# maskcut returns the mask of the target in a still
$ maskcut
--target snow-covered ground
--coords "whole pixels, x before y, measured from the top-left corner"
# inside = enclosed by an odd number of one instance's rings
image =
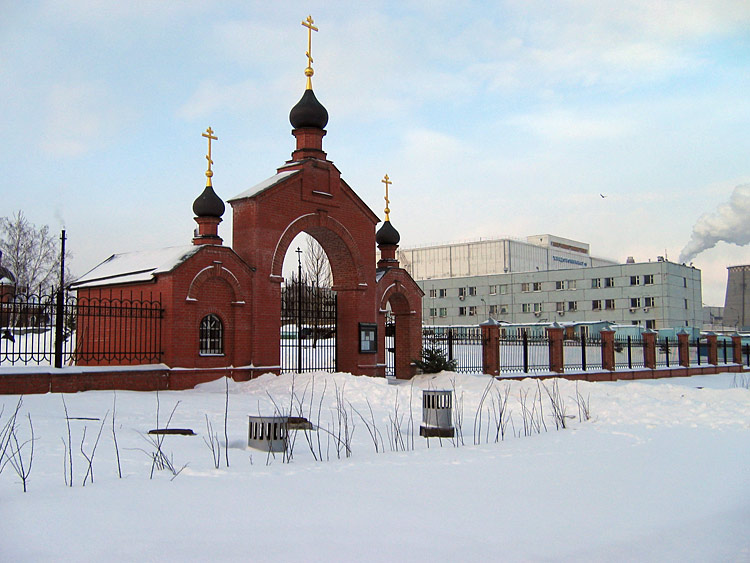
[[[220,443],[224,444],[225,379],[189,391],[165,392],[157,393],[91,392],[65,395],[72,443],[73,487],[66,486],[68,433],[61,394],[25,396],[17,420],[20,444],[29,437],[28,412],[35,434],[33,463],[24,494],[21,480],[8,463],[0,475],[0,561],[465,561],[750,561],[750,376],[729,374],[636,382],[592,383],[557,380],[558,390],[567,410],[566,429],[556,430],[549,394],[535,380],[493,382],[479,421],[475,415],[489,380],[487,376],[440,374],[391,385],[383,379],[319,373],[302,376],[264,376],[247,383],[228,382],[228,468],[222,451],[218,470],[207,445],[206,414]],[[288,410],[290,403],[323,429],[309,434],[317,462],[303,431],[297,434],[291,462],[247,448],[248,415]],[[455,388],[463,439],[458,441],[419,438],[422,390]],[[161,448],[180,472],[176,477],[168,469],[151,472],[154,447],[145,437],[149,429],[165,426],[174,408],[170,428],[192,428],[197,436],[166,436]],[[507,391],[510,414],[505,439],[495,442],[497,402]],[[352,436],[350,457],[338,458],[335,437],[344,434],[341,404]],[[1,396],[0,428],[9,420],[19,397]],[[106,417],[93,462],[94,480],[83,485],[92,449],[102,421]],[[576,395],[589,403],[591,420],[580,420]],[[377,428],[379,453],[363,419]],[[527,429],[524,433],[522,400],[525,396]],[[115,435],[123,478],[118,477]],[[25,461],[31,452],[28,444],[22,451]],[[115,434],[111,423],[116,398]],[[554,393],[554,381],[545,381],[548,390]]]

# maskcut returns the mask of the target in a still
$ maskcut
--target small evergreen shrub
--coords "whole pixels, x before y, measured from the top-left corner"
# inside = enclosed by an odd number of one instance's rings
[[[425,373],[438,373],[442,371],[455,371],[457,365],[455,360],[448,360],[448,359],[442,350],[436,347],[423,349],[422,354],[422,358],[419,360],[415,360],[415,365]]]

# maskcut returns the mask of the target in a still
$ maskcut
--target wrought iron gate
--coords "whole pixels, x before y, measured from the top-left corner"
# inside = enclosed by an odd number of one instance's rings
[[[337,340],[336,336],[337,306],[336,293],[330,289],[310,284],[293,279],[285,282],[281,292],[281,331],[280,340],[281,372],[299,372],[322,371],[335,372],[337,368]]]
[[[396,355],[395,354],[396,349],[395,342],[396,327],[395,320],[389,315],[387,315],[385,327],[385,359],[386,361],[385,376],[395,376]]]

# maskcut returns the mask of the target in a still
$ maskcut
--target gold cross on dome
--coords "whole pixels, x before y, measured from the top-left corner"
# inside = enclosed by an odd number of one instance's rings
[[[213,135],[214,132],[209,125],[206,132],[201,135],[208,139],[208,153],[206,156],[208,163],[208,167],[206,172],[207,180],[207,185],[211,187],[211,178],[213,175],[211,168],[213,162],[211,158],[211,140],[218,140],[218,137]]]
[[[312,31],[318,31],[317,27],[313,25],[314,21],[311,15],[310,15],[300,24],[308,29],[308,48],[306,52],[306,55],[308,59],[308,65],[305,70],[305,74],[307,78],[307,82],[306,89],[312,89],[311,77],[313,76],[314,72],[312,68],[313,59],[311,55],[311,37]]]
[[[386,219],[386,221],[389,221],[389,215],[390,211],[389,206],[389,195],[388,193],[389,187],[392,183],[389,178],[388,174],[385,174],[384,179],[380,181],[385,184],[386,191],[385,198],[386,206],[384,210]]]

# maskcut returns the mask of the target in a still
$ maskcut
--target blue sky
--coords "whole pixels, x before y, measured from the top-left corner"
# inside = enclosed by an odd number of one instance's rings
[[[746,0],[714,2],[621,0],[450,2],[122,2],[72,0],[67,2],[15,2],[4,5],[0,22],[0,92],[4,125],[0,143],[1,217],[22,209],[33,223],[67,228],[74,272],[80,275],[112,253],[189,243],[194,225],[190,206],[205,185],[205,129],[210,125],[219,137],[213,148],[215,190],[226,200],[273,174],[294,150],[287,113],[303,93],[307,33],[299,22],[311,13],[321,32],[313,35],[314,91],[331,114],[323,146],[346,180],[377,213],[383,215],[382,175],[391,176],[391,219],[406,246],[483,237],[551,233],[588,242],[594,255],[624,261],[629,255],[642,262],[664,254],[676,261],[702,215],[714,216],[739,185],[750,183],[750,8]],[[721,242],[692,259],[703,272],[705,304],[723,305],[727,265],[750,262],[749,248]],[[219,228],[227,244],[231,242],[231,212]]]

